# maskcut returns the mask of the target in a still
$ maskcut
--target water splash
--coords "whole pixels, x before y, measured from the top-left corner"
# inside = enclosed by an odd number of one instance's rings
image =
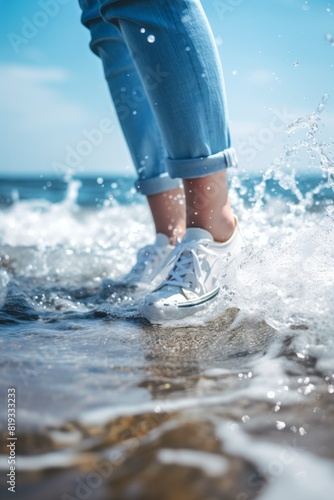
[[[280,331],[285,332],[291,328],[305,328],[313,343],[320,341],[327,344],[333,341],[332,326],[334,319],[334,311],[332,299],[334,291],[334,270],[332,264],[334,256],[334,208],[333,203],[334,175],[334,164],[332,158],[331,145],[320,140],[318,136],[321,116],[329,97],[326,93],[314,112],[292,122],[285,130],[291,143],[285,146],[283,154],[274,160],[254,189],[250,206],[239,198],[237,206],[248,245],[244,255],[232,262],[228,271],[223,273],[221,281],[223,287],[225,304],[261,314],[269,324]],[[320,171],[315,187],[304,189],[294,166],[304,150]],[[233,184],[232,197],[237,200],[236,193],[247,192],[247,185],[242,178]],[[282,196],[270,196],[272,184],[281,189]],[[292,141],[297,133],[302,133],[303,137]]]
[[[295,120],[285,128],[285,132],[290,138],[299,131],[305,131],[305,137],[296,141],[290,145],[285,145],[284,153],[274,160],[263,176],[261,182],[256,186],[254,198],[255,200],[254,212],[259,212],[264,208],[267,186],[270,180],[277,181],[280,187],[285,190],[290,190],[296,197],[298,201],[298,206],[294,207],[299,212],[304,212],[314,204],[314,196],[329,187],[334,188],[334,166],[333,155],[331,151],[331,145],[320,140],[318,136],[321,114],[325,108],[329,95],[325,94],[314,112],[310,114]],[[302,194],[297,184],[295,165],[304,149],[307,153],[308,157],[314,166],[319,162],[318,167],[327,178],[327,182],[321,179],[316,187],[312,190]],[[289,207],[293,210],[292,206]]]
[[[285,145],[282,155],[274,159],[262,178],[257,181],[246,176],[233,177],[231,195],[235,210],[240,218],[242,231],[248,243],[248,249],[243,257],[230,265],[228,273],[222,277],[225,304],[250,311],[258,311],[274,328],[283,328],[290,325],[303,324],[328,332],[333,310],[330,298],[333,291],[331,287],[334,280],[332,271],[334,222],[333,192],[334,170],[330,145],[319,139],[321,115],[329,98],[325,95],[315,111],[292,122],[286,130],[289,143]],[[137,249],[153,237],[153,229],[147,207],[139,205],[118,206],[117,202],[102,204],[101,208],[83,208],[76,204],[81,182],[73,180],[69,183],[65,200],[60,203],[51,203],[45,200],[16,201],[7,209],[0,213],[0,264],[3,272],[2,289],[4,295],[9,275],[31,280],[32,290],[39,279],[38,286],[45,290],[56,285],[64,288],[83,285],[98,288],[105,279],[116,279],[128,271],[134,261]],[[110,294],[105,298],[109,306],[105,309],[121,318],[124,304],[124,317],[137,315],[127,294]],[[302,152],[319,168],[319,176],[311,187],[298,176],[296,165]],[[66,293],[55,301],[63,308],[81,307],[77,297],[64,300]],[[101,187],[102,178],[94,182],[95,187]],[[100,304],[95,298],[91,303],[92,308]],[[44,293],[45,297],[50,297],[50,293]]]

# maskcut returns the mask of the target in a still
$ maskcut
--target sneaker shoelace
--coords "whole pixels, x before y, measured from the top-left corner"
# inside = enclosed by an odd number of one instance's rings
[[[182,243],[175,247],[162,264],[163,267],[174,264],[167,277],[161,284],[161,286],[167,285],[178,286],[182,288],[190,289],[192,286],[192,282],[186,280],[186,275],[193,274],[198,284],[204,289],[204,285],[203,276],[201,270],[201,261],[208,255],[212,255],[218,257],[215,252],[207,248],[206,244],[201,243],[197,240],[193,240],[186,243]]]

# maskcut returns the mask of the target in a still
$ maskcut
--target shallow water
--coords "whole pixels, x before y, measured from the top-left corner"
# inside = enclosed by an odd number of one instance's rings
[[[165,327],[153,326],[140,317],[137,306],[144,292],[119,286],[116,282],[133,264],[138,247],[147,243],[147,231],[154,235],[147,208],[131,190],[129,180],[108,179],[73,181],[68,186],[56,179],[7,180],[1,184],[0,238],[1,452],[1,498],[11,498],[7,488],[7,387],[16,387],[17,437],[17,498],[24,499],[221,499],[331,499],[334,485],[334,326],[334,246],[333,165],[330,145],[320,143],[317,132],[322,106],[312,115],[296,121],[289,129],[290,138],[283,153],[261,177],[250,177],[243,173],[232,176],[231,194],[247,245],[242,255],[222,270],[220,301],[204,316]],[[297,175],[293,167],[304,150],[314,157],[312,175]]]

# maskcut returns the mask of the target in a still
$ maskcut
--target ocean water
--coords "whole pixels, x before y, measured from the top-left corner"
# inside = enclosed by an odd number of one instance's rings
[[[135,261],[137,249],[153,239],[153,227],[146,204],[132,189],[132,179],[17,179],[0,179],[0,360],[1,498],[12,498],[8,489],[7,388],[16,389],[16,498],[27,500],[79,499],[204,500],[216,499],[325,500],[333,498],[334,478],[334,168],[331,143],[320,142],[321,113],[326,97],[316,111],[288,126],[287,139],[281,154],[260,176],[236,171],[231,172],[231,197],[246,243],[244,252],[224,268],[220,277],[222,291],[214,308],[201,317],[163,327],[149,324],[137,311],[143,292],[116,283]]]

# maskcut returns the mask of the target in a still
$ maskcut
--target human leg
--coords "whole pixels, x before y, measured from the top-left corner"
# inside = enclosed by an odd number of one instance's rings
[[[142,309],[142,314],[152,321],[180,318],[200,310],[208,304],[219,292],[218,275],[222,259],[238,253],[241,247],[241,238],[229,205],[226,168],[236,164],[235,152],[231,147],[222,70],[212,34],[199,1],[195,0],[139,0],[135,4],[127,0],[116,1],[102,0],[101,12],[106,20],[117,25],[122,33],[137,67],[159,125],[168,157],[168,171],[172,177],[179,176],[184,179],[187,216],[187,230],[182,245],[173,252],[174,265],[167,277],[155,291],[145,299]]]
[[[111,2],[107,0],[101,0],[101,13],[107,21],[115,23],[122,32],[138,70],[160,127],[168,157],[167,163],[169,172],[172,177],[179,176],[184,179],[188,227],[201,227],[210,231],[217,241],[227,240],[233,230],[233,217],[229,207],[226,177],[220,172],[236,162],[235,153],[231,147],[223,77],[220,63],[213,37],[203,10],[197,0],[186,1],[172,0],[167,3],[162,0],[139,0],[135,5],[128,1]]]
[[[141,81],[126,44],[119,30],[109,23],[105,22],[100,15],[100,4],[98,0],[80,0],[80,5],[83,11],[82,22],[91,32],[91,41],[90,45],[93,52],[101,58],[103,64],[104,72],[120,123],[139,177],[135,184],[137,190],[147,196],[157,232],[165,233],[174,245],[176,236],[182,236],[185,228],[185,208],[177,202],[183,195],[180,179],[171,179],[166,170],[166,153],[162,144],[161,136]],[[164,209],[159,210],[160,204]]]

